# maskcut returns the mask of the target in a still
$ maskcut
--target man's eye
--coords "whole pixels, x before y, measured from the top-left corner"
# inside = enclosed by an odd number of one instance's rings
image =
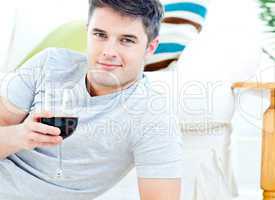
[[[120,42],[128,44],[129,43],[133,43],[134,44],[136,42],[130,39],[124,38],[120,40],[122,41]]]
[[[102,33],[93,33],[94,36],[101,38],[107,38],[106,34]]]

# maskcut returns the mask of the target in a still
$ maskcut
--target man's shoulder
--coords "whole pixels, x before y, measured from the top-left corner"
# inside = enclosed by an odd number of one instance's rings
[[[85,62],[87,62],[87,58],[85,54],[69,49],[63,48],[59,48],[49,47],[51,48],[47,48],[40,53],[45,54],[46,54],[49,60],[53,62],[54,63],[58,63],[75,64]]]
[[[40,53],[40,54],[44,55],[45,53],[46,60],[43,65],[42,68],[45,74],[50,74],[52,80],[61,81],[65,81],[69,79],[77,79],[82,75],[85,70],[87,66],[87,59],[86,55],[69,49],[61,48],[48,48],[44,50]]]
[[[170,105],[171,98],[166,94],[159,91],[155,88],[150,80],[145,74],[141,80],[139,80],[138,86],[134,92],[131,96],[131,100],[128,108],[129,113],[139,116],[139,114],[143,118],[162,118],[172,112],[170,109]]]
[[[77,66],[82,65],[87,63],[87,57],[86,55],[79,52],[63,48],[55,48],[52,47],[44,49],[43,50],[33,56],[28,60],[19,68],[17,69],[24,70],[36,69],[43,70],[60,70],[71,69]]]
[[[16,74],[17,74],[21,77],[26,77],[28,74],[27,82],[31,80],[38,85],[44,84],[44,81],[52,81],[61,84],[67,82],[72,82],[72,84],[79,80],[85,73],[87,69],[87,58],[85,54],[71,50],[63,48],[46,48],[35,55],[20,67],[15,70]]]

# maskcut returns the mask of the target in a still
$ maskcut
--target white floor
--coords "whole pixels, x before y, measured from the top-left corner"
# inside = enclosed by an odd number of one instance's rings
[[[101,196],[96,199],[97,200],[139,200],[139,196],[137,186],[136,178],[136,174],[135,170],[132,170],[126,177],[113,188]],[[262,200],[262,193],[260,189],[256,190],[252,189],[253,185],[249,187],[241,186],[239,188],[239,197],[238,197],[233,200]]]
[[[234,199],[235,200],[262,200],[262,192],[260,191],[257,192],[253,191],[247,191],[246,193],[240,194],[240,195],[239,197]]]

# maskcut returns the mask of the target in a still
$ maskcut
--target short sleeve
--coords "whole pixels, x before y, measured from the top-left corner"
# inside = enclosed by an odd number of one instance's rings
[[[0,96],[4,97],[11,103],[18,108],[24,110],[25,112],[29,112],[35,95],[35,90],[37,82],[41,78],[42,74],[42,69],[45,62],[48,57],[49,49],[43,51],[36,55],[19,68],[2,76],[1,80],[0,91]]]
[[[171,117],[163,117],[161,116],[157,119],[153,119],[151,120],[143,126],[143,134],[136,143],[133,148],[134,158],[138,177],[149,178],[178,178],[182,176],[182,140],[180,136],[179,129],[176,122],[175,118]]]

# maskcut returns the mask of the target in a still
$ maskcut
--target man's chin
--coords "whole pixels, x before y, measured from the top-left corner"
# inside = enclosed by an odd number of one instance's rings
[[[97,85],[101,85],[103,87],[107,87],[116,88],[121,86],[121,83],[118,78],[115,77],[117,76],[111,75],[113,76],[108,76],[107,74],[107,76],[101,73],[97,75],[95,74],[92,75],[92,78]]]
[[[105,77],[107,76],[113,79],[117,79],[116,77],[117,75],[115,74],[119,73],[118,69],[108,70],[105,69],[100,67],[95,67],[97,68],[91,68],[89,69],[89,73],[93,74],[97,74],[99,76],[105,76]]]

